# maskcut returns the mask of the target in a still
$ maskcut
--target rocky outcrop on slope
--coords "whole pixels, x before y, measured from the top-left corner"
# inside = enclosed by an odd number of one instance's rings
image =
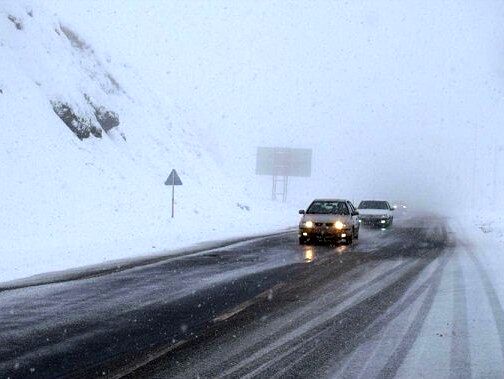
[[[98,138],[102,138],[102,129],[95,124],[92,119],[81,116],[76,113],[69,104],[58,101],[52,101],[51,103],[54,111],[58,116],[75,135],[81,140],[88,138],[92,135]]]

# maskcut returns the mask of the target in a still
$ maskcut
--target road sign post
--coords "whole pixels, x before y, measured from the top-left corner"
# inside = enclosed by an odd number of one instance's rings
[[[182,185],[182,182],[178,174],[174,168],[171,172],[164,184],[167,185],[171,185],[172,187],[172,208],[171,217],[174,218],[174,213],[175,203],[174,199],[175,193],[175,186],[180,185]]]

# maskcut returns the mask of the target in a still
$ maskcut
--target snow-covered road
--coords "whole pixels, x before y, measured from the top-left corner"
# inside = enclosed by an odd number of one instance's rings
[[[393,234],[402,241],[402,249],[391,245],[373,250],[373,260],[365,260],[343,272],[327,270],[325,280],[318,270],[316,279],[310,275],[292,291],[277,295],[274,302],[264,309],[245,315],[232,326],[226,325],[218,336],[182,350],[135,374],[159,378],[196,376],[207,377],[279,377],[412,378],[443,378],[499,377],[503,375],[504,323],[502,301],[504,294],[504,282],[499,274],[503,266],[501,255],[502,244],[490,233],[484,233],[472,223],[435,218],[403,220]],[[367,234],[364,240],[376,239],[376,235]],[[358,249],[366,254],[361,244]]]
[[[365,230],[355,246],[298,246],[294,233],[257,240],[94,278],[0,292],[0,337],[0,372],[3,376],[22,377],[35,370],[39,377],[118,375],[130,374],[135,377],[276,377],[292,375],[306,377],[500,377],[503,373],[504,320],[502,307],[503,281],[499,279],[499,242],[470,225],[429,215],[400,219],[391,230]]]

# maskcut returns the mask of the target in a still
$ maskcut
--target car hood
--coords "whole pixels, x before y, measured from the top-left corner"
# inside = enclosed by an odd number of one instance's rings
[[[340,221],[344,223],[348,223],[350,220],[350,216],[341,215],[325,214],[305,214],[301,219],[300,223],[303,223],[307,221],[317,222],[328,223],[335,223],[336,221]]]
[[[359,209],[358,211],[360,215],[379,215],[377,216],[385,215],[390,216],[392,213],[392,211],[383,209]]]

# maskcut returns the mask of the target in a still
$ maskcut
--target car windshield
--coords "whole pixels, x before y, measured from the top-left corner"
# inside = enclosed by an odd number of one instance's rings
[[[387,202],[383,201],[362,201],[359,206],[358,209],[381,209],[386,210],[390,209]]]
[[[307,210],[306,214],[329,214],[348,215],[348,208],[345,202],[337,201],[314,201]]]

